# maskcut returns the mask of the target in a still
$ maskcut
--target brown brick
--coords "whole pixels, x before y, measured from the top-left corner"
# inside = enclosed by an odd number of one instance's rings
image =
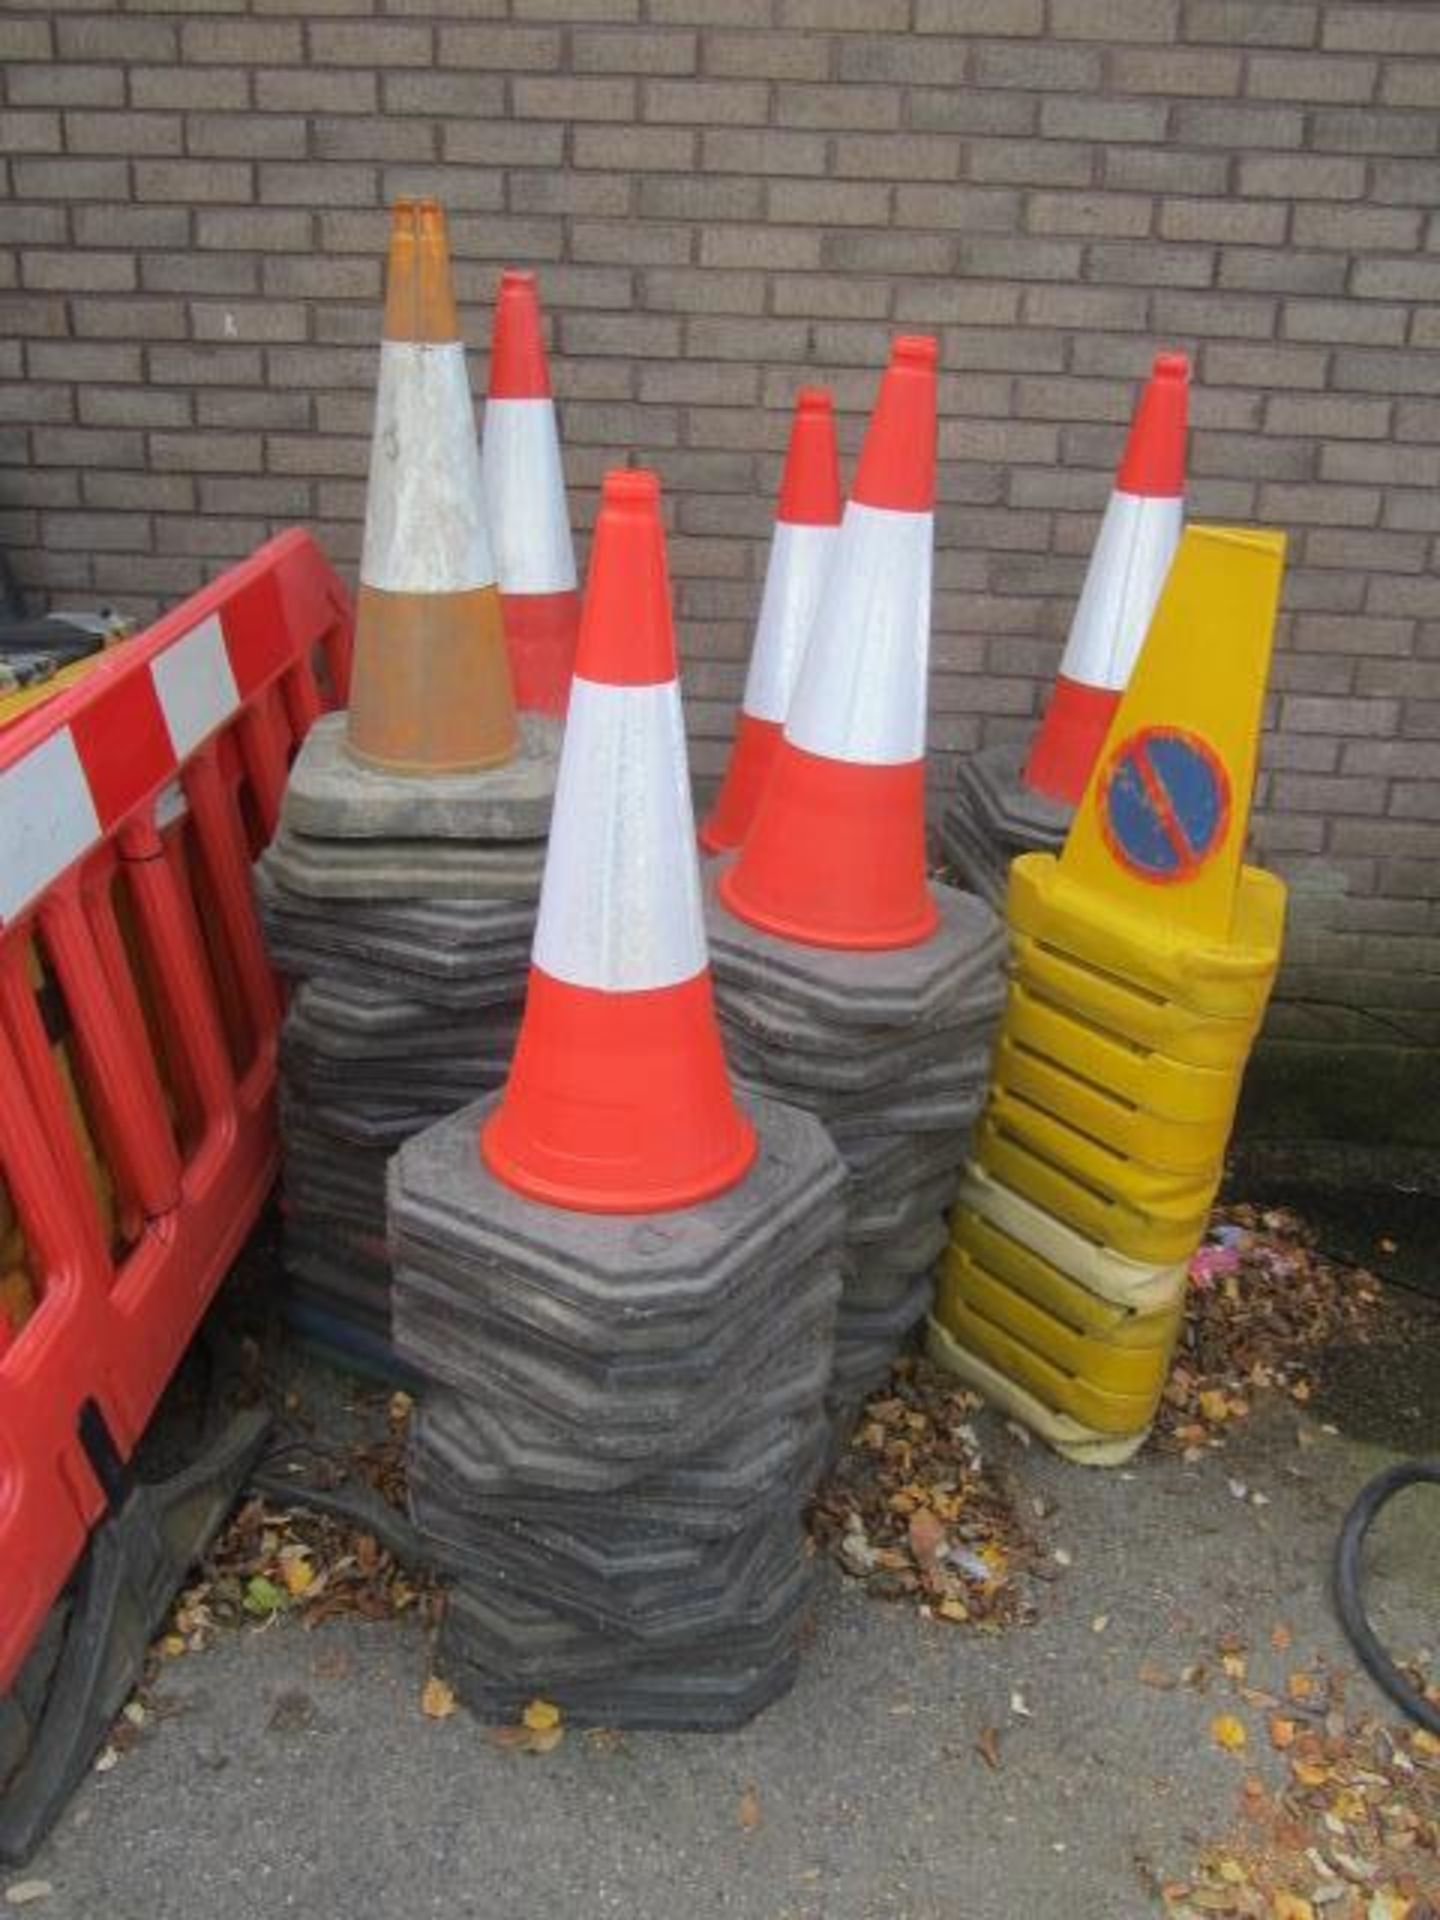
[[[423,68],[432,65],[434,56],[433,34],[429,26],[392,21],[380,22],[313,22],[309,29],[312,61],[321,64],[377,69],[408,67]]]
[[[1220,254],[1217,278],[1220,287],[1307,295],[1343,293],[1348,273],[1346,256],[1281,249],[1259,249],[1251,247],[1223,247]]]
[[[949,87],[942,90],[918,87],[911,92],[909,102],[909,123],[919,131],[941,131],[962,134],[1022,135],[1034,129],[1038,123],[1039,102],[1018,93]],[[1047,147],[1032,149],[1038,156],[1051,150]],[[1083,177],[1089,178],[1089,166]]]
[[[50,22],[44,18],[25,19],[13,17],[7,20],[0,17],[0,61],[49,61],[53,53]]]
[[[1152,209],[1149,198],[1110,192],[1078,193],[1036,192],[1029,197],[1026,214],[1026,226],[1032,231],[1041,234],[1135,236],[1149,233]]]
[[[63,65],[13,64],[6,75],[6,87],[9,104],[13,107],[117,106],[123,103],[125,95],[125,72],[114,66],[88,66],[67,63]]]
[[[893,220],[898,225],[954,229],[969,235],[988,233],[1013,234],[1019,223],[1021,202],[1019,193],[1010,189],[961,186],[901,185],[895,189]]]
[[[87,427],[151,428],[182,427],[190,423],[192,398],[185,392],[141,387],[111,388],[88,386],[80,389],[77,395],[79,420]]]
[[[252,197],[253,170],[249,164],[233,161],[193,160],[141,160],[134,163],[135,196],[142,201],[173,201],[187,204],[224,202],[247,203]]]
[[[1419,487],[1440,488],[1440,448],[1326,440],[1319,446],[1320,476],[1323,480],[1374,484],[1389,488]]]
[[[178,34],[176,26],[154,18],[114,17],[62,18],[56,22],[57,51],[61,60],[127,63],[175,60],[178,50]],[[8,58],[48,57],[44,55],[18,52],[8,53]],[[1,36],[0,57],[7,57],[7,49]],[[5,31],[4,23],[0,23],[0,37]],[[16,30],[23,24],[15,21],[12,25]],[[43,22],[33,23],[43,30]]]
[[[29,250],[22,257],[22,274],[26,287],[38,290],[84,292],[116,292],[134,288],[137,282],[137,261],[133,254],[70,249],[53,251]]]
[[[58,549],[73,549],[92,553],[127,552],[148,545],[149,520],[142,514],[86,512],[70,513],[53,512],[43,515],[43,538],[46,545]]]
[[[1040,131],[1044,137],[1097,140],[1103,142],[1151,142],[1164,140],[1169,109],[1163,100],[1121,99],[1110,96],[1090,98],[1056,95],[1044,97],[1040,105]]]
[[[1043,0],[918,0],[915,27],[920,34],[953,34],[990,36],[1037,35],[1044,31]]]
[[[478,120],[442,126],[443,156],[447,161],[499,167],[517,166],[559,168],[564,159],[564,128],[530,122],[512,123]],[[592,135],[611,130],[582,127],[573,130],[576,149]]]
[[[617,77],[595,78],[546,78],[523,76],[511,83],[514,111],[523,118],[550,118],[583,121],[633,121],[637,112],[637,84],[633,79]],[[688,120],[688,113],[674,116]]]
[[[28,346],[26,352],[27,371],[34,378],[107,383],[137,381],[142,377],[141,348],[130,344],[65,341],[35,341]]]
[[[1159,334],[1205,340],[1215,338],[1269,339],[1274,335],[1278,303],[1273,299],[1229,293],[1179,292],[1160,290],[1153,300],[1153,323]]]
[[[1083,329],[1110,329],[1142,331],[1145,327],[1148,298],[1144,292],[1125,289],[1059,286],[1027,287],[1023,294],[1023,314],[1027,324]]]
[[[1432,300],[1440,298],[1440,259],[1432,258],[1358,259],[1352,271],[1351,291],[1358,296],[1406,300]]]
[[[204,126],[203,114],[248,108],[250,101],[250,74],[234,67],[203,68],[167,66],[155,67],[132,67],[128,75],[130,102],[134,108],[188,111],[192,116],[187,130],[193,152],[205,150],[194,146],[195,135]]]
[[[787,175],[820,175],[826,169],[826,140],[819,134],[761,129],[732,131],[706,128],[700,136],[702,166],[706,172],[757,172],[764,176]],[[678,129],[634,129],[637,137],[671,140],[682,145],[684,158],[664,164],[691,165],[694,136]],[[577,130],[577,145],[583,133],[592,131],[603,138],[603,130]]]
[[[378,106],[379,92],[374,73],[297,68],[257,72],[254,79],[258,107],[266,111],[336,113],[373,113]],[[412,110],[392,103],[389,95],[402,79],[418,79],[422,76],[387,76],[387,105],[398,111]],[[476,110],[499,104],[498,85],[483,96]]]
[[[1240,91],[1241,63],[1238,54],[1216,50],[1170,46],[1165,48],[1127,47],[1117,49],[1111,57],[1111,83],[1122,91],[1181,98],[1182,104],[1176,109],[1175,134],[1181,140],[1197,138],[1202,145],[1220,135],[1195,135],[1189,128],[1206,125],[1205,110],[1189,103],[1193,100],[1234,98]],[[1282,131],[1273,136],[1254,135],[1268,144],[1299,144],[1285,139]]]
[[[703,65],[707,75],[765,80],[824,80],[830,76],[830,45],[814,33],[779,33],[774,31],[759,35],[752,33],[716,33],[705,36]],[[676,72],[694,70],[694,36],[687,36],[690,56],[687,65],[668,65],[662,70]],[[651,32],[643,36],[652,47],[664,47],[667,41]],[[660,72],[658,65],[647,70]]]
[[[712,269],[651,269],[644,270],[641,279],[643,305],[652,312],[758,314],[764,311],[767,284],[764,275],[737,271],[728,273]],[[622,298],[608,304],[623,305]],[[808,313],[812,310],[808,305],[801,310]]]
[[[1370,526],[1378,519],[1380,495],[1374,489],[1325,485],[1266,483],[1261,490],[1261,510],[1265,517],[1280,523],[1308,522],[1315,525]]]
[[[1101,80],[1102,58],[1098,51],[1088,47],[1058,45],[1050,41],[1037,44],[988,42],[975,49],[974,72],[978,86],[1047,91],[1068,89],[1097,90]]]
[[[843,81],[904,82],[921,85],[959,87],[969,78],[971,65],[969,46],[964,40],[947,41],[932,37],[874,35],[862,37],[852,36],[838,43],[838,75]]]
[[[1415,114],[1402,110],[1339,108],[1314,112],[1310,122],[1310,142],[1316,149],[1354,153],[1430,155],[1436,152],[1438,131],[1432,115]]]
[[[1164,238],[1174,240],[1208,240],[1277,247],[1284,241],[1288,210],[1281,203],[1220,199],[1189,198],[1165,201],[1160,210],[1158,231]]]
[[[1192,150],[1168,149],[1129,149],[1118,147],[1105,153],[1104,176],[1106,185],[1122,189],[1166,193],[1191,193],[1217,196],[1226,192],[1230,171],[1230,156],[1219,153],[1198,153]]]
[[[1372,165],[1370,198],[1380,204],[1434,204],[1440,197],[1440,162],[1424,160],[1378,160]]]
[[[25,152],[55,152],[60,146],[60,116],[53,112],[0,111],[0,150],[10,154]]]
[[[68,152],[76,154],[138,154],[155,155],[178,154],[182,148],[182,122],[178,114],[72,111],[65,114],[65,145]]]
[[[132,207],[114,205],[74,206],[71,215],[74,242],[79,246],[148,248],[184,246],[189,241],[190,213],[184,206]]]
[[[1440,106],[1440,61],[1424,61],[1407,59],[1385,64],[1382,76],[1381,97],[1388,105],[1422,107]]]
[[[630,171],[658,171],[667,173],[686,170],[693,166],[696,148],[696,134],[687,127],[576,127],[574,134],[574,162],[578,167],[612,168]]]
[[[554,28],[517,28],[506,25],[484,25],[440,28],[438,64],[448,75],[454,68],[473,67],[489,74],[498,71],[548,71],[561,67],[562,34]],[[583,69],[586,64],[578,55],[578,35],[576,65]]]
[[[689,225],[628,221],[577,221],[571,226],[569,256],[579,262],[622,263],[631,265],[674,266],[687,265],[693,260],[697,234],[709,232],[749,232],[753,229],[696,228]],[[751,265],[753,260],[740,258],[731,261],[721,260],[716,264]]]
[[[298,22],[221,19],[190,20],[183,24],[181,46],[185,63],[252,66],[271,64],[299,63],[303,57],[302,31]]]
[[[73,331],[77,337],[122,340],[181,340],[187,337],[186,313],[182,303],[170,300],[125,298],[113,299],[92,297],[74,302]]]
[[[288,158],[300,158],[307,152],[308,124],[304,117],[269,114],[216,112],[189,116],[186,132],[187,151],[194,156]],[[372,139],[384,139],[389,129],[369,123],[366,129]],[[323,158],[329,150],[328,138],[316,148]]]
[[[1159,287],[1204,287],[1212,282],[1214,270],[1214,250],[1197,246],[1159,245],[1152,243],[1107,242],[1094,244],[1089,250],[1088,276],[1096,280]]]
[[[1095,177],[1096,157],[1093,147],[1057,142],[1036,143],[1016,140],[983,139],[970,143],[968,177],[981,184],[1013,184],[1027,186],[1089,186]]]
[[[1311,0],[1294,5],[1291,0],[1268,0],[1259,8],[1249,0],[1186,0],[1183,19],[1183,37],[1194,41],[1263,46],[1309,47],[1317,43],[1319,7]]]
[[[1387,53],[1440,53],[1440,20],[1428,6],[1387,6],[1367,4],[1328,8],[1323,22],[1322,43],[1325,47],[1346,50],[1371,50]]]
[[[16,158],[10,163],[15,194],[21,198],[83,200],[125,200],[129,195],[129,171],[126,161],[115,159],[67,159],[48,156]]]
[[[775,88],[774,120],[782,126],[836,130],[880,130],[900,125],[900,94],[896,88],[858,85],[829,86],[785,83]],[[766,118],[766,88],[755,86],[748,119]]]
[[[637,184],[639,214],[645,218],[700,221],[760,219],[765,190],[763,181],[736,176],[705,177],[699,175],[681,176],[646,175]]]
[[[778,180],[771,183],[769,191],[769,210],[771,219],[782,222],[830,227],[847,225],[884,226],[888,220],[891,203],[891,189],[886,185],[858,182],[795,180]]]
[[[1289,52],[1281,54],[1256,53],[1247,61],[1245,91],[1259,98],[1290,100],[1312,104],[1320,102],[1365,102],[1373,96],[1377,74],[1377,61],[1365,59],[1345,59],[1326,54],[1305,55]]]
[[[310,149],[315,160],[384,163],[433,160],[436,156],[437,130],[433,123],[409,119],[363,118],[351,115],[310,119]],[[281,122],[296,129],[297,137],[288,143],[282,138],[270,151],[270,158],[301,158],[306,153],[306,121]],[[277,116],[256,117],[261,140]],[[265,151],[258,140],[253,151]]]
[[[1307,199],[1358,199],[1365,194],[1365,167],[1363,161],[1316,155],[1275,156],[1263,154],[1242,154],[1239,160],[1239,190],[1243,195]]]
[[[1218,342],[1205,347],[1206,379],[1214,383],[1267,388],[1323,388],[1326,383],[1327,355],[1323,349],[1306,345],[1277,344],[1267,346]],[[1267,416],[1267,423],[1277,414],[1286,418],[1313,405],[1311,401],[1277,393]],[[1275,417],[1275,431],[1308,431],[1303,427],[1285,426]]]
[[[175,253],[148,253],[140,257],[141,286],[148,292],[175,293],[242,294],[258,291],[259,263],[253,256],[198,252],[189,248]]]
[[[377,199],[377,180],[375,168],[342,164],[276,163],[259,166],[259,199],[265,205],[309,208],[346,206],[373,207]],[[499,181],[490,182],[485,204],[499,206]],[[449,197],[451,205],[462,204],[458,195],[453,190]]]
[[[820,30],[855,31],[904,30],[910,23],[910,0],[779,0],[781,23],[787,26]],[[761,24],[766,17],[764,7],[752,3],[738,24]]]
[[[1249,156],[1259,150],[1281,147],[1300,147],[1304,142],[1305,116],[1296,108],[1248,103],[1186,103],[1179,105],[1174,112],[1174,137],[1178,143],[1220,147]]]
[[[1374,302],[1291,300],[1283,304],[1281,330],[1284,335],[1295,340],[1350,342],[1377,345],[1400,345],[1404,339],[1408,310],[1402,306],[1383,306]]]

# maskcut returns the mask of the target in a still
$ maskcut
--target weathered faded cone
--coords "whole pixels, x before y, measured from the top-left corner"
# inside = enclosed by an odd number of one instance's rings
[[[485,522],[484,495],[473,405],[453,296],[443,210],[434,200],[399,200],[394,207],[378,392],[372,444],[347,739],[348,752],[361,764],[416,775],[474,772],[511,759],[519,738],[495,569]]]

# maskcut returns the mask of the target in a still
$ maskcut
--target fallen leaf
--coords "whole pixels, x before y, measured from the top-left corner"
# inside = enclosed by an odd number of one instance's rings
[[[999,1745],[999,1733],[996,1728],[987,1726],[980,1731],[975,1743],[975,1748],[986,1765],[993,1771],[999,1771],[1002,1766]]]
[[[425,1683],[420,1700],[422,1715],[439,1721],[449,1717],[457,1710],[456,1696],[450,1685],[440,1677],[432,1674]]]
[[[1247,1745],[1248,1735],[1245,1725],[1233,1715],[1222,1714],[1215,1716],[1211,1723],[1211,1735],[1215,1743],[1227,1751],[1237,1753],[1243,1751]]]
[[[750,1785],[745,1788],[740,1797],[737,1813],[738,1823],[742,1830],[753,1831],[761,1825],[762,1813],[758,1793],[754,1786]]]
[[[535,1698],[526,1706],[522,1718],[523,1725],[534,1733],[546,1733],[560,1726],[562,1717],[560,1709],[542,1698]]]
[[[1010,1711],[1018,1717],[1025,1718],[1033,1717],[1032,1711],[1027,1702],[1023,1692],[1018,1689],[1013,1689],[1010,1696]]]
[[[1147,1661],[1142,1663],[1138,1671],[1138,1677],[1141,1683],[1157,1690],[1172,1691],[1178,1684],[1177,1678],[1165,1669],[1152,1662]]]
[[[549,1754],[559,1747],[565,1736],[565,1729],[561,1724],[551,1728],[540,1730],[524,1729],[526,1736],[525,1751],[538,1755]]]
[[[1315,1910],[1310,1900],[1281,1889],[1273,1894],[1271,1904],[1271,1920],[1315,1920]]]
[[[107,1745],[100,1752],[93,1763],[95,1772],[106,1773],[112,1770],[118,1764],[120,1757],[118,1750],[112,1745]]]
[[[1279,1714],[1270,1716],[1269,1725],[1269,1735],[1272,1746],[1278,1751],[1284,1751],[1293,1746],[1297,1732],[1296,1722]]]
[[[917,1563],[924,1572],[932,1570],[945,1546],[947,1539],[945,1527],[935,1514],[924,1507],[910,1514],[908,1525],[909,1545]]]
[[[1110,1617],[1104,1613],[1093,1618],[1091,1624],[1091,1631],[1097,1635],[1105,1633],[1109,1625]]]
[[[5,1890],[5,1904],[15,1907],[25,1906],[49,1898],[55,1890],[49,1881],[37,1878],[9,1883]]]

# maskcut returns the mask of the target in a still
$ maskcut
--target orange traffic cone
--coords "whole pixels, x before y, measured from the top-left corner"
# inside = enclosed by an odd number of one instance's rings
[[[557,1206],[604,1213],[640,1213],[688,1206],[735,1185],[755,1158],[756,1134],[734,1102],[716,1021],[704,928],[657,479],[646,471],[607,474],[596,528],[521,1034],[503,1101],[481,1131],[481,1155],[496,1177],[525,1195]]]
[[[797,396],[761,606],[740,714],[724,784],[699,834],[701,846],[713,853],[736,847],[744,840],[775,757],[809,634],[838,535],[842,504],[831,395],[822,388],[805,388]]]
[[[936,442],[936,342],[929,337],[901,337],[894,343],[769,781],[737,862],[719,881],[721,899],[740,919],[802,944],[855,949],[904,947],[927,939],[939,920],[925,879],[924,767]]]
[[[521,708],[563,716],[566,707],[580,621],[580,599],[556,418],[542,336],[535,274],[507,269],[502,275],[495,311],[482,445],[482,462],[490,530],[494,543],[505,627],[517,702]]]
[[[1050,799],[1074,805],[1079,802],[1141,648],[1180,537],[1183,516],[1189,365],[1182,353],[1157,354],[1137,411],[1088,569],[1048,709],[1034,741],[1022,777],[1025,784]]]
[[[514,754],[518,736],[495,571],[486,528],[474,412],[455,308],[443,211],[434,200],[401,200],[394,207],[381,357],[361,563],[347,745],[354,759],[393,771],[426,774],[474,771],[502,763]]]

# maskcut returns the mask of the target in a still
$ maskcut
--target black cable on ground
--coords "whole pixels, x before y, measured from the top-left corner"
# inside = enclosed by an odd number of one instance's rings
[[[340,1450],[309,1441],[287,1441],[271,1449],[250,1476],[249,1485],[257,1491],[285,1504],[301,1507],[356,1525],[373,1535],[384,1548],[411,1567],[446,1571],[432,1544],[426,1541],[408,1519],[354,1472],[353,1467]],[[340,1469],[340,1483],[322,1487],[304,1476],[287,1474],[278,1463],[304,1456]]]
[[[1334,1592],[1339,1619],[1363,1665],[1383,1691],[1412,1719],[1432,1733],[1440,1737],[1440,1709],[1430,1703],[1397,1666],[1374,1631],[1365,1608],[1362,1581],[1363,1548],[1369,1529],[1389,1500],[1404,1489],[1421,1484],[1440,1485],[1440,1460],[1403,1462],[1385,1470],[1364,1487],[1346,1517],[1337,1544],[1334,1567]]]

